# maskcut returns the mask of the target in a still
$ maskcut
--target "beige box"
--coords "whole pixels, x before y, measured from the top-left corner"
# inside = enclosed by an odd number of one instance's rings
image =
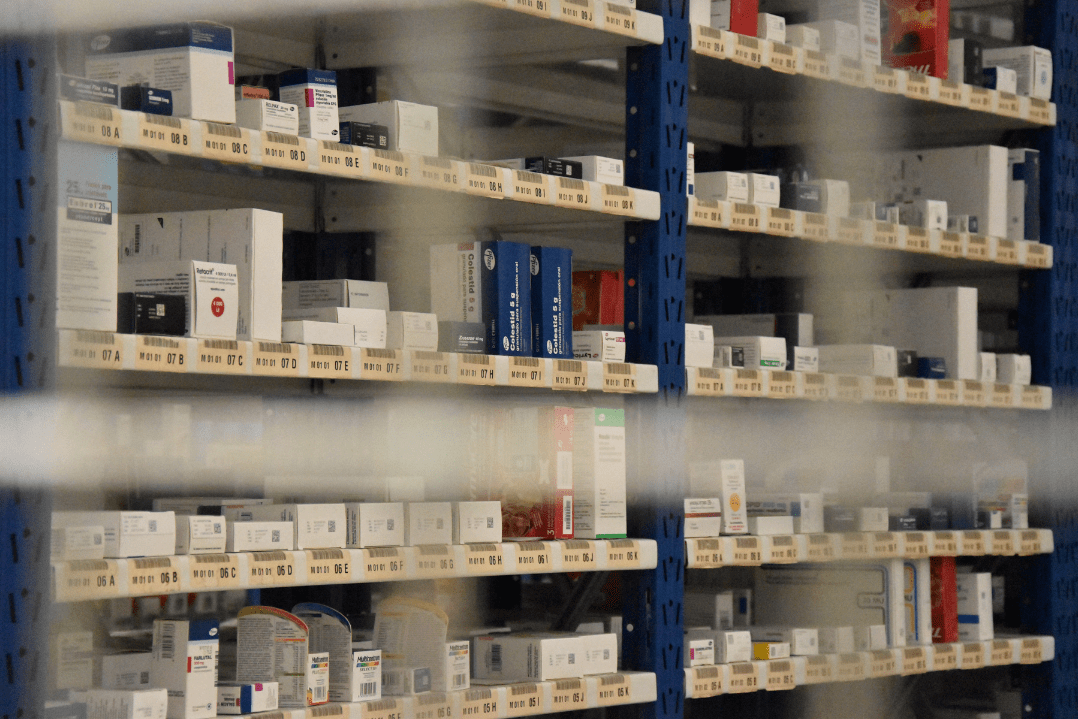
[[[176,532],[175,514],[171,512],[98,511],[94,512],[57,512],[53,514],[53,525],[58,527],[79,526],[102,526],[104,530],[104,556],[118,558],[160,556],[170,556],[175,552]]]
[[[502,541],[501,501],[470,501],[453,503],[452,526],[452,544],[498,543]]]
[[[386,347],[390,349],[428,351],[438,351],[438,319],[435,314],[427,313],[405,312],[392,311],[387,313],[387,324]]]
[[[406,502],[405,507],[405,542],[406,546],[437,544],[445,545],[452,544],[453,534],[452,505],[448,502]]]
[[[87,719],[165,719],[168,705],[168,691],[162,688],[157,689],[129,690],[93,689],[85,693]]]

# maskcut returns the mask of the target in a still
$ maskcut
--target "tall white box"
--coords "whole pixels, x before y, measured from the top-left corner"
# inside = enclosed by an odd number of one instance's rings
[[[811,180],[809,184],[819,188],[820,192],[821,210],[824,214],[840,217],[848,217],[850,213],[850,189],[848,181],[828,179]]]
[[[807,24],[786,25],[786,43],[792,46],[801,48],[806,50],[819,52],[821,49],[820,30]]]
[[[293,523],[294,545],[297,550],[332,548],[346,548],[346,521],[344,504],[294,504],[264,505],[249,508],[251,521],[280,521]]]
[[[452,505],[448,502],[406,502],[405,507],[405,542],[407,546],[412,546],[434,544],[445,545],[452,544],[453,536]]]
[[[339,108],[339,119],[343,122],[357,122],[379,124],[388,128],[389,150],[432,156],[439,156],[439,140],[438,107],[393,100],[383,102]]]
[[[381,697],[382,670],[381,665],[381,650],[373,649],[356,650],[353,646],[352,659],[352,684],[353,692],[351,701],[378,701]]]
[[[854,627],[850,626],[838,626],[836,627],[818,627],[819,648],[821,653],[832,654],[850,653],[855,651]]]
[[[432,673],[431,690],[438,692],[461,691],[469,688],[471,675],[470,642],[465,640],[447,642],[441,662],[442,666],[435,667]]]
[[[302,708],[308,706],[309,635],[307,625],[293,614],[273,607],[251,606],[241,609],[238,616],[236,682],[277,681],[279,686],[279,706],[283,708]]]
[[[748,532],[746,508],[746,497],[744,469],[744,462],[740,459],[723,459],[721,465],[722,512],[722,534],[744,534]]]
[[[279,75],[279,96],[281,102],[296,105],[298,109],[298,135],[319,140],[338,141],[340,137],[337,100],[336,74],[333,70],[310,69],[293,69]]]
[[[58,527],[77,526],[102,526],[104,530],[104,556],[112,558],[159,556],[170,556],[175,552],[176,532],[175,516],[173,512],[93,511],[89,512],[54,512],[53,525]]]
[[[996,354],[996,371],[997,381],[1001,383],[1027,385],[1031,383],[1031,359],[1029,355],[1011,354]]]
[[[905,559],[904,564],[904,604],[906,620],[907,645],[924,645],[932,643],[932,611],[930,561],[926,559]]]
[[[714,342],[714,334],[712,326],[708,324],[693,324],[685,323],[685,333],[684,354],[686,367],[709,367],[713,366]]]
[[[442,321],[483,323],[481,264],[481,242],[465,242],[463,243],[432,245],[430,251],[431,311]]]
[[[822,0],[818,6],[819,17],[823,20],[830,20],[848,23],[858,28],[858,40],[860,55],[856,59],[875,65],[880,65],[882,60],[881,45],[881,5],[879,0]]]
[[[757,37],[773,42],[785,44],[786,40],[786,27],[785,18],[779,15],[764,13],[758,13],[757,20]]]
[[[588,408],[575,410],[573,444],[574,537],[588,539],[625,537],[627,532],[626,501],[626,454],[624,409]]]
[[[404,546],[405,542],[404,504],[399,502],[386,503],[377,502],[345,503],[347,519],[347,546],[351,548]]]
[[[986,641],[994,638],[994,619],[992,609],[991,573],[970,572],[957,574],[956,578],[959,639],[963,641]]]
[[[751,661],[753,652],[751,632],[747,630],[714,630],[715,640],[715,660],[717,664],[722,664]]]
[[[124,263],[119,266],[119,292],[150,292],[186,296],[186,337],[235,339],[239,309],[238,274],[236,265],[189,260],[174,260],[176,261]]]
[[[1017,89],[1019,94],[1045,100],[1050,100],[1053,76],[1052,56],[1050,50],[1031,46],[989,49],[984,48],[982,58],[984,67],[998,66],[1015,70],[1017,74]]]
[[[328,664],[327,692],[325,699],[329,701],[344,702],[353,701],[358,688],[353,686],[354,672],[354,660],[352,646],[352,626],[344,615],[330,607],[312,602],[299,603],[292,608],[292,613],[308,625],[308,644],[311,655],[312,665],[322,654]]]
[[[218,673],[219,625],[217,620],[194,620],[154,620],[151,666],[151,685],[168,689],[168,719],[198,719],[216,716],[217,696],[215,685]]]

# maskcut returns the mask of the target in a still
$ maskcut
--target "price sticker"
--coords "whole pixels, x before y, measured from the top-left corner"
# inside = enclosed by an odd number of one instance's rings
[[[512,199],[537,204],[550,204],[553,200],[548,182],[549,176],[538,173],[522,170],[514,170],[511,174],[511,181]]]
[[[415,185],[453,192],[462,192],[460,180],[461,175],[459,162],[445,158],[426,156],[411,156],[411,163],[410,176]],[[527,199],[519,196],[515,199]]]
[[[961,644],[961,655],[959,668],[963,670],[981,669],[986,665],[985,648],[983,642],[966,642]]]
[[[998,530],[990,533],[989,540],[990,544],[988,554],[996,556],[1013,556],[1017,553],[1016,550],[1013,533],[1009,530]]]
[[[591,210],[591,193],[589,183],[582,180],[562,177],[555,177],[555,205],[563,208]]]
[[[456,573],[457,561],[451,547],[447,545],[421,545],[414,548],[415,552],[416,574],[417,578],[434,578],[452,576]]]
[[[550,18],[551,12],[551,8],[549,0],[511,0],[510,8],[522,13],[545,18]],[[502,0],[494,0],[499,2]]]
[[[806,656],[805,684],[830,683],[833,679],[833,666],[829,655]]]
[[[760,232],[762,227],[760,207],[754,204],[742,203],[734,203],[732,210],[730,222],[730,229],[747,232]]]
[[[1020,402],[1022,409],[1043,410],[1051,409],[1051,399],[1050,388],[1029,385],[1021,388]]]
[[[1039,243],[1032,242],[1027,244],[1026,249],[1026,259],[1025,266],[1032,268],[1045,269],[1049,268],[1052,263],[1052,259],[1049,253],[1049,246]]]
[[[903,556],[907,558],[926,558],[930,556],[930,550],[928,538],[924,532],[906,532],[904,535],[904,549]]]
[[[773,71],[786,74],[796,74],[798,65],[797,60],[797,55],[793,47],[783,43],[773,42],[771,48],[768,59],[768,67]]]
[[[1026,638],[1021,640],[1020,649],[1020,664],[1028,665],[1042,663],[1043,661],[1043,642],[1038,638]]]
[[[765,690],[770,691],[777,691],[793,689],[796,685],[792,663],[788,658],[781,660],[769,660],[767,663],[767,677],[765,685]]]
[[[371,151],[369,179],[399,184],[407,184],[410,180],[410,176],[407,157],[402,152],[375,149]]]
[[[640,549],[639,542],[634,539],[607,540],[606,547],[606,570],[638,569],[640,564]]]
[[[803,398],[813,400],[825,400],[829,398],[829,392],[827,384],[827,376],[820,373],[803,373],[802,378],[802,382],[804,390]]]
[[[930,401],[930,394],[928,382],[924,379],[916,378],[905,378],[906,391],[905,394],[907,403],[914,404],[928,404]]]
[[[905,647],[901,649],[902,663],[900,674],[904,676],[926,673],[928,669],[928,664],[926,654],[923,647]]]
[[[333,141],[319,140],[319,172],[355,178],[368,176],[363,160],[364,156],[361,148]]]
[[[960,107],[968,104],[968,100],[964,101],[963,85],[953,80],[942,80],[940,84],[939,95],[939,102],[943,104]]]
[[[524,573],[553,571],[553,560],[551,543],[546,542],[532,541],[530,542],[523,542],[515,544],[518,571]]]
[[[936,380],[936,403],[942,405],[955,406],[960,403],[961,395],[957,381],[953,380]]]
[[[311,584],[352,583],[352,567],[351,554],[340,548],[327,548],[323,549],[306,550],[306,583]]]
[[[516,717],[529,716],[543,713],[542,698],[539,685],[535,683],[524,683],[522,684],[511,684],[507,686],[507,717],[511,718]]]
[[[724,691],[721,667],[717,666],[700,666],[689,668],[693,699],[721,695]]]
[[[870,244],[873,242],[873,229],[871,224],[863,220],[851,218],[839,218],[837,229],[837,241],[844,244],[859,246]]]
[[[880,558],[887,558],[898,557],[900,554],[900,545],[899,538],[895,533],[889,532],[877,532],[872,534],[871,539],[871,552],[873,557]]]
[[[636,216],[635,195],[633,188],[604,184],[600,184],[600,191],[601,209],[603,213],[632,217]]]
[[[995,261],[1002,264],[1018,264],[1018,246],[1016,241],[999,238],[997,241],[997,249]]]
[[[585,363],[579,360],[566,360],[554,359],[553,364],[553,370],[551,383],[554,390],[587,391],[587,373]]]
[[[210,122],[202,122],[202,155],[207,158],[228,162],[241,163],[248,163],[250,159],[251,147],[250,134],[249,130],[232,125]]]
[[[726,372],[717,368],[687,368],[689,375],[689,386],[690,394],[708,397],[718,397],[727,395],[726,378]]]
[[[905,250],[912,252],[927,253],[931,251],[931,244],[929,232],[923,228],[910,226],[906,228],[905,235]]]
[[[403,377],[403,371],[401,353],[397,350],[374,348],[360,348],[359,365],[362,379],[385,381],[401,381]]]
[[[249,343],[242,344],[235,340],[213,339],[202,339],[197,341],[194,363],[194,371],[201,373],[224,374],[247,374],[250,370],[250,359],[248,355]]]
[[[240,565],[241,554],[209,554],[205,555],[192,555],[188,557],[190,582],[189,590],[194,591],[219,591],[243,588],[245,578],[244,567]]]
[[[967,239],[967,258],[976,260],[989,261],[990,257],[989,237],[977,234],[970,234]]]
[[[858,560],[870,558],[870,544],[868,535],[858,532],[852,532],[839,534],[840,551],[840,555],[843,560]]]
[[[308,345],[307,360],[308,376],[314,378],[339,379],[349,379],[353,378],[352,365],[352,348],[332,345],[316,345]]]
[[[796,539],[793,535],[775,535],[770,538],[770,549],[766,562],[778,564],[795,563],[799,561],[799,554]]]
[[[270,586],[283,586],[295,584],[300,581],[296,565],[295,555],[289,551],[267,551],[263,552],[253,552],[248,555],[248,584],[253,587]]]
[[[926,101],[931,100],[931,91],[928,77],[924,74],[910,71],[908,71],[908,76],[905,94],[907,98]]]
[[[636,365],[626,363],[602,362],[603,391],[615,393],[631,393],[637,391]]]
[[[460,716],[465,718],[480,717],[495,717],[498,713],[498,704],[497,697],[491,688],[474,687],[463,692]]]
[[[611,706],[632,703],[631,683],[628,677],[623,674],[609,674],[599,676],[598,699],[598,707]]]
[[[253,371],[255,375],[286,377],[300,377],[307,369],[300,356],[302,345],[283,343],[256,341],[253,344],[253,356],[252,361]]]
[[[900,397],[897,378],[885,377],[873,377],[873,401],[887,403],[894,403],[899,401]]]
[[[877,678],[896,675],[897,671],[897,664],[895,656],[891,651],[885,650],[875,650],[870,652],[869,669],[869,674],[870,678]]]
[[[1012,408],[1016,406],[1015,385],[996,383],[989,384],[988,406],[995,408]]]
[[[402,549],[393,547],[391,548],[363,548],[363,574],[365,581],[376,582],[402,580],[406,578],[406,569]]]
[[[796,232],[796,221],[794,211],[792,210],[780,208],[768,208],[766,215],[766,220],[764,228],[764,232],[771,235],[791,237],[795,236]]]
[[[997,666],[1008,665],[1013,662],[1014,648],[1009,640],[993,640],[990,645],[989,666]]]
[[[966,236],[964,233],[952,232],[942,232],[940,236],[940,254],[946,257],[959,258],[965,256]]]
[[[791,399],[797,397],[797,386],[795,373],[788,371],[779,371],[773,370],[769,372],[768,382],[767,397],[775,399]]]
[[[196,151],[190,131],[190,119],[142,113],[139,117],[138,124],[138,135],[135,141],[135,145],[143,149],[182,154],[191,154]]]
[[[735,369],[734,373],[732,395],[742,397],[762,397],[764,394],[764,389],[763,376],[760,370],[748,369]]]
[[[958,647],[954,644],[933,644],[933,651],[934,658],[933,663],[933,671],[944,671],[958,668]]]
[[[562,552],[562,571],[595,571],[597,567],[596,545],[594,541],[588,540],[567,540],[560,543]]]
[[[297,136],[273,131],[264,131],[260,132],[262,148],[262,162],[263,166],[299,171],[306,171],[308,167],[307,144]]]
[[[552,708],[554,712],[558,712],[582,709],[587,707],[586,693],[584,681],[578,678],[557,680],[553,682],[552,701]]]
[[[737,34],[733,45],[732,60],[740,64],[755,68],[761,67],[763,59],[763,53],[760,41],[758,38]]]
[[[465,181],[465,192],[471,195],[501,199],[505,197],[505,189],[502,168],[479,163],[470,162],[466,164]]]
[[[109,332],[82,330],[60,331],[60,352],[61,362],[64,366],[97,369],[122,369],[123,355],[122,336]]]
[[[873,236],[872,244],[876,247],[888,249],[894,249],[898,247],[898,240],[899,232],[898,225],[894,223],[879,221],[873,221]]]
[[[1019,530],[1015,532],[1018,534],[1018,554],[1021,556],[1027,556],[1042,553],[1042,545],[1040,537],[1040,533],[1034,530]]]
[[[961,537],[962,554],[968,556],[983,556],[986,552],[986,538],[983,532],[976,530],[964,530],[960,533]]]
[[[730,227],[730,203],[725,201],[696,199],[691,203],[692,209],[691,225],[725,229]]]
[[[834,380],[836,392],[836,399],[840,401],[851,402],[861,402],[863,399],[863,385],[860,377],[848,375],[836,375]]]
[[[135,369],[141,371],[154,371],[178,373],[183,373],[189,370],[189,359],[187,355],[187,340],[168,337],[150,336],[138,336],[136,340]]]
[[[359,719],[403,719],[404,715],[404,702],[399,699],[392,699],[384,698],[377,701],[370,701],[360,704],[360,715]]]
[[[987,401],[987,393],[985,384],[977,381],[969,380],[961,380],[962,404],[966,406],[981,407],[985,406]]]
[[[997,113],[1003,116],[1015,118],[1019,118],[1021,114],[1021,109],[1019,99],[1015,94],[1002,91],[998,93],[997,104]]]
[[[707,56],[719,59],[727,59],[727,34],[722,30],[705,25],[693,25],[694,51]]]
[[[560,19],[565,22],[586,27],[593,27],[596,19],[593,0],[562,0],[561,5],[561,12]]]
[[[438,383],[448,383],[454,380],[450,375],[450,354],[441,352],[419,351],[411,351],[408,356],[411,372],[410,378],[414,381]]]
[[[460,354],[458,359],[457,382],[470,385],[495,386],[495,370],[493,358],[489,355],[467,354]]]
[[[147,557],[127,560],[128,566],[128,592],[130,596],[150,596],[187,591],[187,587],[181,586],[180,577],[180,571],[177,557]]]
[[[117,560],[74,560],[56,563],[53,567],[55,582],[56,601],[61,602],[105,599],[119,597],[125,592],[126,583],[120,572],[120,567]]]
[[[121,112],[116,108],[96,103],[82,101],[72,102],[61,102],[62,116],[62,133],[65,140],[117,146],[122,145],[125,138],[121,137],[122,117]]]
[[[821,533],[807,535],[807,555],[805,560],[809,562],[825,562],[835,560],[835,535]]]
[[[1030,109],[1029,114],[1029,120],[1034,123],[1048,125],[1054,124],[1052,120],[1050,105],[1049,101],[1035,98],[1030,98],[1029,105]]]
[[[763,554],[760,544],[760,538],[755,536],[739,536],[726,539],[728,551],[727,564],[734,566],[757,566],[763,562]]]
[[[689,567],[696,568],[718,568],[723,566],[723,560],[722,541],[717,538],[698,538],[694,539],[686,539],[687,547],[686,553],[689,558]]]
[[[828,80],[832,77],[829,57],[822,52],[810,50],[806,50],[804,54],[804,59],[803,74],[807,76],[822,80]]]
[[[541,388],[545,386],[544,362],[542,358],[532,357],[509,357],[509,364],[508,385],[515,387],[524,387]]]
[[[835,681],[859,681],[865,679],[865,664],[864,657],[858,653],[848,653],[838,655]]]
[[[603,28],[609,32],[637,38],[637,10],[611,2],[604,2],[604,19]]]
[[[936,531],[927,534],[926,536],[930,541],[930,556],[957,556],[958,550],[958,537],[953,531]]]
[[[803,233],[804,239],[821,242],[831,241],[830,224],[828,216],[820,213],[803,212]]]
[[[735,662],[728,664],[729,674],[729,680],[727,688],[727,693],[744,693],[757,691],[759,688],[759,671],[755,663],[751,662]]]
[[[860,61],[844,57],[838,57],[838,82],[855,87],[867,87],[867,82],[863,66],[861,65]]]
[[[464,545],[465,567],[468,574],[476,575],[497,574],[505,572],[505,564],[503,547],[499,544],[489,543]]]
[[[993,105],[993,95],[992,91],[981,87],[970,87],[970,98],[969,107],[973,110],[985,112],[991,112]]]
[[[898,81],[898,75],[894,69],[879,65],[873,65],[872,70],[872,86],[876,91],[884,93],[893,94],[901,92]]]

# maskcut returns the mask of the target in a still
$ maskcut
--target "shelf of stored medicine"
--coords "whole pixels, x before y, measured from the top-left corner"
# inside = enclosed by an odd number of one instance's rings
[[[1004,529],[1000,530],[968,530],[828,533],[760,536],[745,535],[703,538],[689,538],[685,540],[686,568],[711,569],[724,567],[885,559],[921,559],[939,556],[1027,556],[1052,553],[1054,549],[1053,532],[1045,529]]]
[[[826,654],[685,668],[685,698],[703,698],[729,694],[763,691],[789,690],[801,686],[837,682],[845,682],[895,676],[909,676],[947,670],[969,670],[1000,666],[1040,664],[1055,659],[1055,642],[1052,636],[1017,636],[985,641],[945,643],[840,654]]]
[[[266,131],[260,132],[229,125],[126,111],[95,103],[60,101],[62,139],[138,150],[155,151],[258,168],[302,172],[330,178],[370,181],[601,214],[633,219],[657,220],[659,216],[659,193],[647,190],[534,173],[479,163],[386,151]]]
[[[954,259],[960,259],[1032,269],[1049,269],[1053,264],[1053,251],[1050,245],[1024,240],[1012,240],[980,234],[934,230],[891,223],[724,201],[690,198],[689,219],[690,226],[791,238],[852,247],[866,247]]]
[[[968,380],[940,380],[904,377],[879,377],[771,370],[728,368],[703,368],[687,367],[686,391],[689,396],[717,398],[730,397],[822,401],[955,407],[970,407],[1000,409],[1049,410],[1052,406],[1052,388],[1046,386],[990,383]]]
[[[301,586],[553,573],[655,569],[657,563],[656,542],[642,539],[576,540],[537,541],[460,545],[252,552],[117,559],[56,561],[52,564],[55,602],[70,602],[197,592]]]

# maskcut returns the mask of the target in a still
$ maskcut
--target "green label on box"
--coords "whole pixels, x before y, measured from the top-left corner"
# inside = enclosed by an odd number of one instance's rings
[[[624,427],[625,423],[624,418],[624,409],[610,409],[596,408],[594,411],[595,426],[616,427]]]

